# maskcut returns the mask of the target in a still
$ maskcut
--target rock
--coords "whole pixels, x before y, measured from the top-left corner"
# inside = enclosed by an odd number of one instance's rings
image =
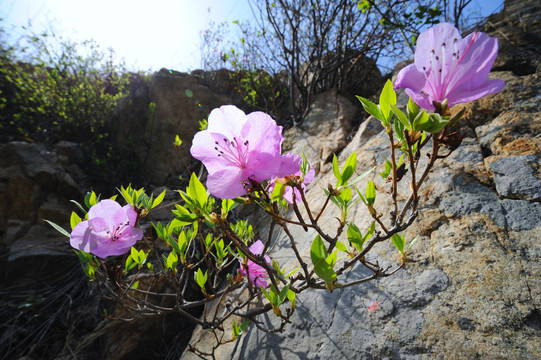
[[[153,74],[148,92],[142,86],[140,95],[136,95],[131,101],[139,107],[137,118],[133,122],[133,111],[128,100],[119,104],[118,112],[116,138],[121,148],[135,153],[141,165],[143,175],[150,183],[164,185],[178,186],[178,179],[181,174],[195,167],[195,163],[189,151],[193,137],[199,130],[199,121],[206,119],[212,110],[222,105],[231,104],[232,100],[225,96],[217,94],[201,84],[201,80],[194,76],[165,69]],[[179,148],[174,145],[175,137],[178,134],[183,143]]]
[[[541,174],[539,170],[539,158],[534,155],[521,155],[523,156],[509,157],[502,158],[490,164],[489,168],[494,174],[494,180],[499,197],[514,199],[521,199],[533,201],[537,201],[541,200]]]
[[[332,158],[333,154],[337,153],[345,147],[349,140],[354,122],[360,115],[358,105],[354,103],[348,98],[342,95],[335,90],[330,90],[315,97],[313,102],[310,106],[309,111],[305,119],[301,125],[291,128],[284,132],[284,136],[283,153],[292,152],[299,154],[304,152],[307,158],[312,164],[317,173],[325,163],[329,162]]]
[[[79,185],[74,179],[80,177],[80,169],[70,161],[79,155],[76,144],[66,143],[58,143],[59,154],[36,144],[20,142],[12,142],[0,145],[0,151],[3,155],[0,161],[0,253],[7,253],[2,265],[5,269],[2,273],[3,280],[8,284],[26,284],[30,287],[43,285],[42,281],[52,274],[69,271],[79,262],[70,247],[68,239],[43,221],[45,219],[52,221],[69,230],[69,215],[75,206],[69,200],[82,198]]]

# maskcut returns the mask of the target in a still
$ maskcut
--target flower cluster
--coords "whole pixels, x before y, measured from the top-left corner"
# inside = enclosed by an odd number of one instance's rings
[[[122,207],[115,201],[107,199],[102,201],[91,207],[88,213],[88,220],[82,221],[72,230],[70,238],[70,245],[74,248],[83,251],[87,253],[91,253],[101,258],[114,255],[121,255],[129,251],[132,246],[143,237],[143,230],[134,226],[137,220],[137,212],[129,205]]]
[[[301,157],[293,154],[281,155],[281,145],[283,140],[282,129],[269,115],[261,112],[253,112],[247,115],[243,111],[232,105],[227,105],[213,110],[209,116],[207,129],[196,134],[192,142],[191,153],[193,157],[201,161],[205,166],[208,172],[207,187],[212,195],[224,199],[230,199],[244,195],[251,186],[251,181],[259,182],[272,178],[283,178],[289,176],[300,176]],[[291,204],[293,197],[293,191],[290,187],[286,191],[284,196]],[[304,183],[308,183],[315,177],[312,169],[304,178]],[[296,189],[296,201],[301,201],[301,195]]]

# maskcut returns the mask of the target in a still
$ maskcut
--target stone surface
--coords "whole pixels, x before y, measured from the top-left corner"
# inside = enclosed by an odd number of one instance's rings
[[[118,115],[116,121],[117,132],[116,138],[121,148],[135,153],[141,165],[144,177],[152,184],[178,186],[178,179],[181,174],[195,167],[195,163],[189,152],[192,138],[199,129],[199,121],[206,119],[211,110],[222,105],[231,104],[232,100],[226,96],[217,94],[201,84],[202,80],[195,76],[165,69],[153,74],[150,85],[147,90],[142,84],[132,98],[124,99],[117,110]],[[180,147],[173,146],[177,133],[183,142]]]
[[[342,95],[335,90],[330,90],[315,97],[313,102],[305,119],[301,125],[291,128],[284,132],[284,137],[283,152],[293,152],[299,154],[304,152],[307,158],[311,159],[312,165],[318,174],[323,165],[332,160],[332,154],[337,153],[345,147],[349,140],[353,127],[353,123],[360,115],[358,104],[353,103],[350,99]]]

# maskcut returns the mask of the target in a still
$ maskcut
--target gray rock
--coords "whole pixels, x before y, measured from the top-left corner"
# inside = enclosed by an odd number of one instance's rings
[[[537,201],[541,200],[541,179],[539,171],[539,159],[536,155],[526,155],[511,157],[504,157],[490,164],[489,169],[494,172],[494,181],[498,194],[504,198]]]

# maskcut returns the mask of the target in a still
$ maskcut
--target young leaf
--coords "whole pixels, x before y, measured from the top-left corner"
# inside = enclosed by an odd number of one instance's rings
[[[60,226],[48,220],[43,219],[46,222],[63,235],[69,238],[72,236],[64,229]]]
[[[386,125],[390,124],[390,120],[392,115],[391,105],[396,105],[397,100],[396,96],[396,92],[394,91],[392,82],[388,79],[380,95],[379,101],[379,105],[381,112],[385,119],[386,120],[382,120]]]
[[[285,191],[285,186],[281,184],[276,182],[273,190],[271,196],[271,200],[274,202],[278,201],[283,198],[283,195]]]
[[[406,129],[411,130],[411,125],[406,115],[399,109],[394,105],[391,104],[390,107],[392,111],[395,115],[396,117],[399,121]]]
[[[341,251],[347,253],[348,251],[348,250],[345,244],[339,241],[337,241],[336,244],[336,248]]]
[[[333,159],[333,172],[337,180],[337,186],[340,186],[342,183],[342,179],[339,168],[336,154],[334,154]]]
[[[195,275],[194,276],[196,282],[200,287],[205,294],[205,285],[207,280],[208,272],[209,271],[205,271],[204,275],[200,268],[199,267]]]
[[[171,252],[170,252],[166,260],[166,268],[173,270],[175,273],[178,262],[178,258],[177,254],[173,251]]]
[[[166,192],[166,190],[164,190],[160,195],[153,200],[152,204],[151,209],[155,207],[160,204],[163,200],[165,196]]]
[[[385,119],[377,105],[372,102],[369,100],[359,96],[355,96],[358,98],[366,112],[372,115],[378,119],[382,121]]]
[[[190,180],[189,186],[187,190],[188,195],[197,202],[200,208],[202,208],[206,205],[208,197],[207,192],[205,188],[194,173],[192,173]]]
[[[83,220],[74,212],[72,212],[70,219],[70,223],[72,230]]]
[[[341,180],[343,184],[346,184],[347,182],[351,177],[354,173],[356,168],[357,160],[356,152],[354,152],[347,159],[342,172],[341,175]]]
[[[394,245],[399,251],[400,253],[404,253],[404,247],[405,243],[404,236],[397,233],[396,233],[392,235],[391,240]]]
[[[367,185],[366,191],[365,194],[367,203],[371,206],[375,203],[376,195],[376,193],[375,186],[372,180],[370,180]]]

